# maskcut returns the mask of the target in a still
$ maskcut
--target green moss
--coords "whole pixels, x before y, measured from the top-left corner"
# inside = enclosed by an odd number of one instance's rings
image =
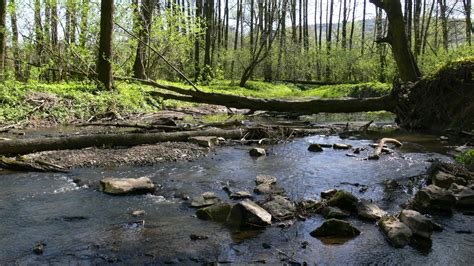
[[[455,158],[457,162],[462,164],[469,165],[474,164],[474,149],[470,149],[456,156],[456,158]]]

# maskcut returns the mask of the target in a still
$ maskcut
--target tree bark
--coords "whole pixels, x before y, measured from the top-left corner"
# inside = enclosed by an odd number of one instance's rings
[[[466,36],[466,40],[469,46],[471,46],[472,45],[471,36],[472,31],[474,30],[472,26],[471,17],[471,12],[472,4],[471,0],[463,0],[463,4],[465,13],[465,26]]]
[[[364,55],[365,49],[365,38],[366,20],[366,8],[367,0],[363,0],[363,13],[362,24],[361,41],[361,55]]]
[[[440,8],[441,26],[442,30],[443,48],[446,50],[444,51],[448,51],[449,47],[448,30],[448,24],[447,9],[447,5],[446,0],[438,0],[439,8]]]
[[[90,7],[89,8],[90,3],[90,0],[83,0],[82,7],[81,19],[80,30],[80,35],[79,39],[80,47],[84,49],[86,45],[87,37],[88,19],[88,15]]]
[[[112,74],[112,65],[111,61],[112,57],[112,41],[113,27],[114,5],[114,0],[101,0],[100,32],[99,49],[98,60],[97,67],[98,79],[106,90],[111,90],[113,85]]]
[[[205,41],[204,65],[207,67],[212,67],[211,54],[211,44],[212,40],[211,40],[213,29],[213,24],[212,22],[214,10],[214,1],[212,0],[205,0],[204,3],[204,10],[206,22]]]

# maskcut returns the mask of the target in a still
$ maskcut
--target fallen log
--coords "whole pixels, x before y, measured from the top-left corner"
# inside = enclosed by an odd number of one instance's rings
[[[373,160],[378,160],[380,157],[380,155],[382,152],[386,143],[390,143],[393,144],[398,147],[402,146],[402,143],[399,141],[395,139],[391,138],[382,138],[379,142],[377,147],[374,153],[368,157],[368,159]]]
[[[5,157],[0,155],[0,168],[17,171],[25,171],[48,172],[67,172],[65,168],[40,160],[33,160],[29,158],[22,156],[14,159]]]
[[[232,139],[239,139],[246,134],[249,129],[236,129],[228,130],[213,129],[209,130],[192,131],[149,133],[108,134],[90,135],[86,135],[63,137],[56,137],[9,140],[0,142],[0,155],[18,155],[36,152],[53,150],[80,149],[90,147],[99,147],[103,146],[112,147],[127,147],[145,144],[154,144],[159,142],[176,141],[187,141],[189,137],[204,136],[214,136]]]

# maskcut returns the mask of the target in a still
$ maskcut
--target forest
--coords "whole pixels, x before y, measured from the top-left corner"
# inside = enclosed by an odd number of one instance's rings
[[[0,213],[7,218],[0,222],[0,264],[266,264],[303,265],[330,264],[444,264],[467,265],[472,261],[474,197],[474,50],[471,0],[78,0],[0,0]]]

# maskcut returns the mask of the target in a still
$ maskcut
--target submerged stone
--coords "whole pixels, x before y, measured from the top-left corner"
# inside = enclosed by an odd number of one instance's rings
[[[322,147],[318,144],[310,144],[308,148],[308,151],[313,152],[321,152],[323,151]]]
[[[322,191],[320,194],[321,198],[324,199],[328,199],[332,197],[337,191],[336,189],[327,189],[329,190]]]
[[[336,219],[330,219],[325,221],[322,225],[310,233],[311,236],[316,237],[326,237],[330,236],[335,237],[354,237],[359,235],[360,231],[348,222]]]
[[[201,195],[197,197],[193,198],[192,202],[191,203],[191,207],[196,208],[202,208],[210,206],[217,203],[221,201],[213,192],[206,192]]]
[[[196,211],[196,215],[199,219],[216,221],[217,222],[225,222],[230,212],[232,207],[230,204],[226,203],[217,203],[210,206],[203,208],[199,209]]]

